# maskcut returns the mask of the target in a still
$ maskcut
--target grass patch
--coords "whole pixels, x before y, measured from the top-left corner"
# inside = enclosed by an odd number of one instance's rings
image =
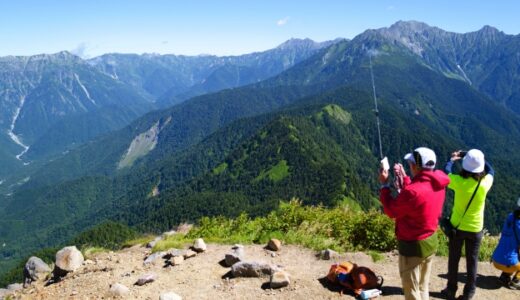
[[[498,244],[499,238],[495,236],[484,235],[481,244],[479,254],[479,260],[482,261],[488,261],[490,260],[495,249]]]
[[[339,106],[334,104],[326,105],[323,109],[323,111],[333,118],[346,125],[350,123],[352,119],[352,118],[351,114],[344,110]]]
[[[185,234],[175,234],[171,236],[170,236],[165,239],[158,241],[154,247],[152,249],[152,253],[163,251],[165,251],[173,248],[178,249],[182,249],[187,248],[187,246],[192,244],[193,243],[193,239],[187,239]]]
[[[228,165],[225,161],[224,163],[222,163],[215,168],[213,169],[212,173],[215,175],[217,175],[221,173],[227,169]]]
[[[126,241],[122,244],[122,247],[125,248],[131,247],[136,245],[140,245],[143,246],[150,242],[154,240],[156,236],[152,235],[143,235],[145,236],[137,237],[137,238]]]
[[[375,251],[368,251],[368,255],[370,255],[372,259],[373,262],[377,262],[384,261],[385,257],[381,252]]]
[[[268,178],[273,182],[277,182],[283,179],[289,175],[289,167],[286,160],[282,160],[277,163],[277,164],[267,171],[263,171],[253,180],[255,181],[259,181],[267,177]]]
[[[87,247],[83,249],[82,248],[83,257],[84,255],[85,259],[91,259],[94,255],[98,253],[102,253],[110,251],[110,250],[100,247]]]

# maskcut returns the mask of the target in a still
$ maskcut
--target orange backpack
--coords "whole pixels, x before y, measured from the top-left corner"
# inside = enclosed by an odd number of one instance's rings
[[[383,284],[383,278],[380,276],[376,276],[372,270],[366,267],[358,266],[351,262],[344,262],[331,265],[327,277],[331,282],[340,284],[348,289],[353,291],[358,296],[363,290],[372,289],[380,289]]]

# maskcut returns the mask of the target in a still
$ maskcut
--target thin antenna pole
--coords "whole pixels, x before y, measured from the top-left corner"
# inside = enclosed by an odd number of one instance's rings
[[[371,56],[370,51],[369,53],[370,71],[371,79],[373,94],[375,109],[376,120],[378,137],[380,158],[383,159],[383,154],[381,137],[380,124],[379,112],[378,107],[375,84],[373,72]]]

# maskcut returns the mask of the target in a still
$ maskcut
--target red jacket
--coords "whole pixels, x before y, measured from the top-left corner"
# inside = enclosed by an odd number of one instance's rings
[[[449,177],[443,172],[438,170],[434,171],[423,170],[410,181],[405,179],[406,185],[396,199],[392,197],[390,189],[386,188],[381,189],[380,198],[385,214],[394,219],[396,223],[396,228],[395,228],[397,239],[403,241],[417,241],[422,240],[432,235],[437,229],[439,217],[441,216],[443,204],[445,199],[445,189],[450,181]]]

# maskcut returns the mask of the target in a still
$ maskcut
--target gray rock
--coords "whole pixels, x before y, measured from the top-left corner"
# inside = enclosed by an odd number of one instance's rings
[[[148,265],[153,263],[158,259],[163,258],[167,253],[168,252],[160,251],[162,252],[157,252],[150,255],[144,260],[144,265]]]
[[[130,292],[129,288],[124,285],[117,283],[115,284],[113,284],[110,288],[110,293],[112,296],[119,297],[123,297],[129,293]]]
[[[173,266],[182,264],[184,261],[184,257],[182,256],[176,256],[172,258],[171,257],[170,262]]]
[[[159,300],[182,300],[182,297],[177,294],[173,292],[169,292],[161,294]]]
[[[196,252],[191,250],[187,250],[184,255],[184,259],[186,259],[191,258],[196,256],[197,254]]]
[[[185,255],[187,252],[187,250],[173,249],[171,249],[165,252],[166,254],[162,257],[165,259],[169,259],[173,257],[180,256],[185,256]]]
[[[277,267],[266,263],[260,262],[246,262],[242,261],[234,264],[231,268],[231,271],[234,277],[258,277],[269,276],[279,269]]]
[[[285,287],[289,285],[290,283],[290,275],[286,272],[282,270],[278,270],[271,275],[270,280],[270,288],[275,289]]]
[[[48,275],[52,271],[50,267],[42,260],[38,257],[32,256],[26,263],[24,269],[24,282],[29,283],[33,281],[38,281],[45,280]]]
[[[162,238],[160,235],[158,238],[157,236],[154,240],[147,243],[146,248],[153,248],[157,243],[158,242],[162,240]]]
[[[330,249],[326,249],[321,251],[320,254],[321,259],[325,260],[329,260],[334,259],[339,257],[339,254],[335,251]]]
[[[186,234],[190,232],[190,231],[193,227],[193,225],[192,224],[184,223],[182,224],[181,224],[174,230],[178,231],[176,232],[182,234]]]
[[[0,289],[0,299],[4,299],[4,297],[5,297],[11,293],[13,292],[11,291],[10,291],[7,289]]]
[[[225,262],[226,266],[230,267],[234,265],[236,263],[244,260],[244,250],[243,246],[239,245],[241,246],[234,246],[232,252],[225,255]]]
[[[13,291],[18,291],[23,289],[23,285],[20,283],[12,283],[14,284],[10,284],[7,286],[7,290],[11,291],[15,292]]]
[[[150,283],[156,280],[157,276],[155,273],[148,273],[150,274],[146,274],[140,277],[135,284],[139,286],[142,286],[148,283]]]
[[[241,244],[234,244],[232,248],[234,250],[239,248],[243,248],[245,247]]]
[[[232,266],[236,263],[240,262],[241,260],[241,258],[234,253],[229,253],[225,255],[225,264],[227,267],[231,267]]]
[[[56,266],[62,270],[68,272],[72,272],[76,270],[81,267],[84,261],[84,258],[81,252],[74,246],[70,246],[62,249],[56,253]]]
[[[281,248],[282,244],[280,240],[276,239],[271,239],[268,243],[267,248],[273,251],[277,251],[281,250]]]
[[[199,239],[196,239],[193,246],[193,250],[200,253],[201,252],[203,252],[207,250],[207,246],[202,238],[197,238]]]

